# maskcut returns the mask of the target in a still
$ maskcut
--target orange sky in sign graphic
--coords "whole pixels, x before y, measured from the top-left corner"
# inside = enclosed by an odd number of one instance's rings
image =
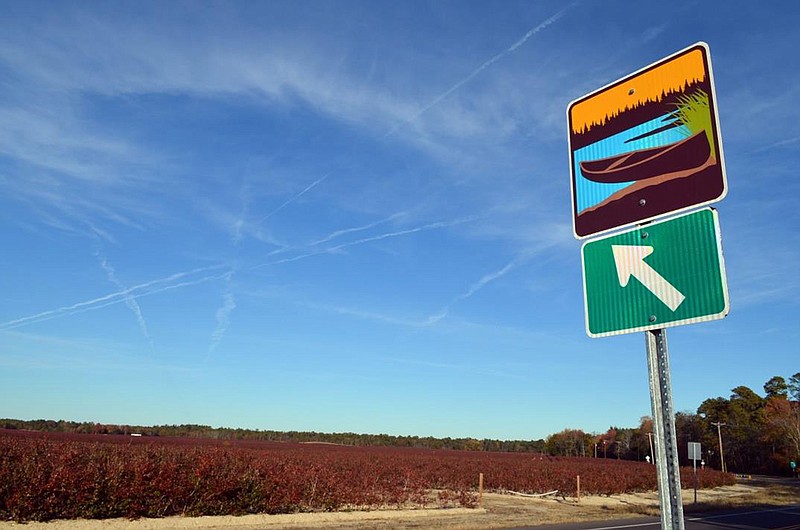
[[[636,76],[625,82],[612,87],[575,104],[570,109],[572,133],[577,134],[589,128],[603,125],[611,118],[648,101],[660,101],[663,93],[682,91],[686,83],[704,80],[707,75],[702,49],[696,48],[683,55],[677,57],[664,64]],[[633,94],[629,93],[633,89]]]

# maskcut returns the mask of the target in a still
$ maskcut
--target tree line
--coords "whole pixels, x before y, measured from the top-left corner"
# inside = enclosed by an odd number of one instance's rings
[[[384,434],[365,434],[348,432],[340,433],[328,433],[309,431],[283,431],[217,427],[195,424],[144,426],[121,425],[59,420],[34,420],[0,419],[0,429],[23,429],[47,432],[92,434],[103,435],[132,435],[230,440],[305,443],[313,442],[357,446],[378,446],[504,452],[543,452],[545,443],[544,439],[534,440],[509,440],[438,437],[403,436]]]
[[[401,436],[385,434],[327,433],[308,431],[284,431],[223,428],[192,424],[149,426],[115,425],[73,421],[0,419],[0,428],[33,430],[51,432],[156,436],[287,442],[299,443],[318,442],[358,446],[382,446],[481,451],[524,452],[545,453],[556,456],[576,456],[646,461],[653,453],[653,421],[646,415],[635,428],[610,427],[604,434],[594,434],[578,429],[566,429],[539,440],[511,440]],[[695,412],[677,412],[675,419],[680,465],[691,465],[686,449],[689,442],[701,442],[704,464],[736,473],[789,473],[789,461],[800,462],[800,371],[787,379],[776,375],[765,383],[763,397],[744,385],[734,388],[729,398],[719,397],[706,399]]]
[[[729,398],[719,397],[706,399],[695,412],[678,412],[675,417],[676,435],[681,465],[691,465],[688,455],[688,442],[701,442],[703,461],[697,463],[736,473],[790,474],[790,461],[800,464],[800,371],[787,380],[781,376],[773,376],[764,385],[764,397],[745,386],[734,387]],[[636,428],[611,427],[603,434],[590,434],[578,429],[567,429],[549,436],[545,441],[545,451],[553,455],[642,460],[652,458],[652,444],[653,423],[650,417],[644,416]]]

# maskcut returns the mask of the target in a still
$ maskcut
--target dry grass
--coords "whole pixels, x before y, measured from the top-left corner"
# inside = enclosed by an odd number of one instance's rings
[[[712,510],[743,507],[770,507],[797,504],[800,500],[800,484],[792,486],[775,484],[766,486],[756,487],[753,491],[740,495],[728,497],[723,497],[691,504],[686,504],[685,511],[689,513],[695,513]]]
[[[657,492],[605,496],[591,496],[578,499],[567,497],[528,498],[496,493],[484,493],[482,508],[476,509],[397,510],[364,512],[315,513],[271,516],[265,515],[234,517],[171,518],[160,519],[88,521],[56,521],[48,523],[29,523],[24,526],[0,522],[0,529],[31,530],[157,530],[177,529],[208,530],[214,529],[239,530],[273,529],[344,530],[390,529],[395,530],[423,529],[440,530],[472,530],[611,519],[659,515]],[[698,491],[698,504],[693,504],[693,490],[682,491],[686,515],[730,508],[755,508],[797,504],[800,500],[800,481],[793,485],[754,481],[741,481],[736,485]]]

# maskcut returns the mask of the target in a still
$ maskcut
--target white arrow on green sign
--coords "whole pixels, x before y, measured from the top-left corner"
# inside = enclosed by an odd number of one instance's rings
[[[587,333],[593,337],[598,337],[673,326],[722,318],[729,312],[728,295],[717,212],[710,207],[696,212],[587,242],[582,247],[583,274]]]

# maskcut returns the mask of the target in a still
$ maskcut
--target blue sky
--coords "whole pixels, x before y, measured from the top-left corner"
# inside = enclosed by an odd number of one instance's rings
[[[673,328],[669,334],[675,408],[692,411],[704,400],[744,384],[760,392],[767,378],[798,372],[799,252],[800,89],[796,2],[709,2],[641,3],[593,1],[461,2],[11,2],[3,1],[0,42],[0,417],[69,419],[132,424],[195,423],[246,428],[532,439],[570,427],[602,432],[611,425],[632,426],[650,412],[644,334],[590,340],[585,334],[579,242],[572,238],[566,112],[568,102],[700,40],[710,45],[729,186],[719,208],[732,312],[721,321]]]

